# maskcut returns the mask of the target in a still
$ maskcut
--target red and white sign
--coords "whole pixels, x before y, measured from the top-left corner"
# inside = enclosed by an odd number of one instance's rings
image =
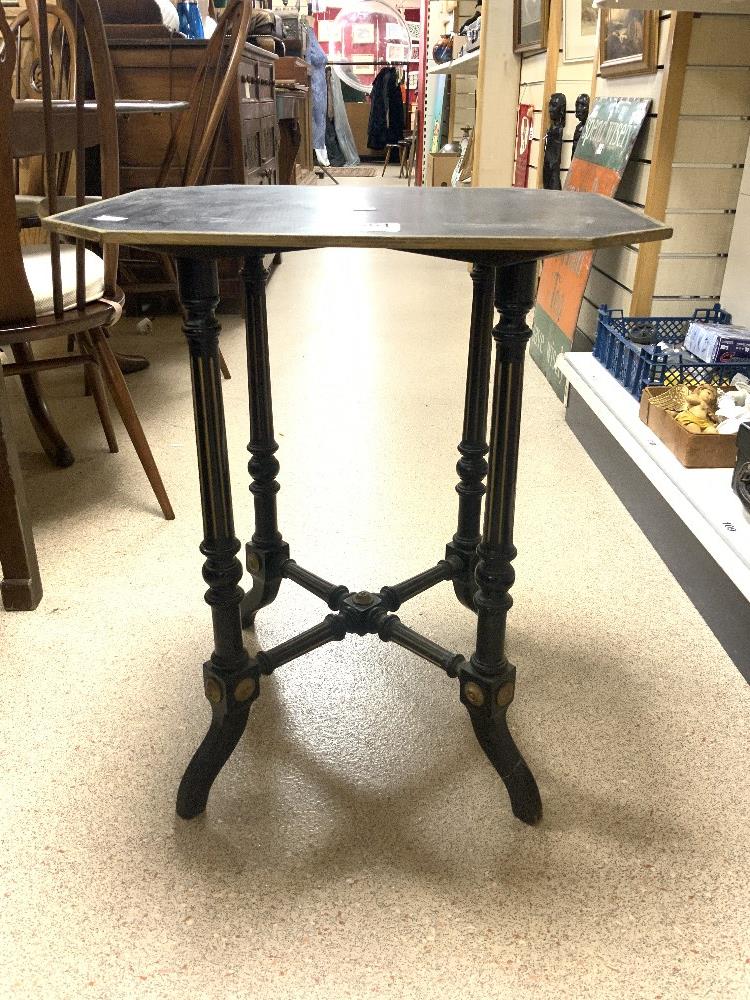
[[[533,134],[533,119],[534,109],[532,105],[520,104],[518,112],[516,142],[515,169],[514,168],[513,186],[526,188],[528,179],[529,159]]]

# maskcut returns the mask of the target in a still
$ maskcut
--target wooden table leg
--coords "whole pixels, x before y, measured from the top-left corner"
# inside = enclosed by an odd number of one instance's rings
[[[3,605],[8,610],[34,610],[42,598],[42,587],[30,521],[27,509],[21,472],[12,432],[5,394],[4,377],[0,368],[0,566],[2,570],[0,589]]]
[[[217,265],[215,261],[177,259],[178,292],[185,312],[184,330],[189,346],[204,537],[200,549],[204,556],[203,577],[209,587],[205,598],[211,609],[213,621],[214,651],[203,667],[205,693],[211,705],[212,719],[208,733],[190,762],[182,779],[177,796],[177,812],[182,818],[190,819],[204,811],[212,784],[235,748],[245,728],[251,705],[259,693],[257,668],[244,648],[240,616],[242,565],[236,556],[241,546],[234,528],[218,346],[220,326],[215,317],[215,308],[219,301]]]
[[[253,496],[255,527],[251,542],[246,546],[246,562],[253,579],[253,586],[242,602],[242,623],[245,628],[253,625],[257,610],[270,604],[276,598],[282,578],[282,566],[289,558],[289,548],[278,529],[276,495],[280,489],[277,480],[279,464],[275,456],[278,446],[274,434],[266,304],[266,282],[262,255],[257,254],[246,257],[243,270],[245,305],[250,437],[248,449],[252,456],[248,466],[252,481],[250,489]]]
[[[476,550],[481,538],[481,504],[486,491],[484,482],[487,472],[487,422],[494,311],[495,267],[475,264],[472,270],[473,294],[462,440],[458,447],[461,456],[456,467],[460,480],[456,488],[459,497],[458,524],[456,533],[447,547],[446,558],[458,556],[464,568],[453,579],[454,590],[461,603],[469,609],[474,610]]]
[[[297,156],[301,142],[301,131],[297,119],[278,119],[280,139],[279,143],[278,166],[279,183],[283,185],[296,185],[296,173],[295,169]]]
[[[513,540],[514,515],[525,351],[532,332],[526,323],[526,315],[533,306],[536,280],[536,263],[527,262],[498,268],[495,301],[501,317],[493,332],[496,344],[487,495],[483,530],[475,573],[478,589],[473,599],[477,612],[476,649],[469,662],[459,668],[461,699],[468,710],[477,739],[507,788],[514,814],[525,823],[534,824],[542,818],[542,803],[535,780],[509,732],[506,715],[514,696],[516,671],[505,654],[506,618],[513,601],[509,592],[514,581],[512,562],[517,553]]]

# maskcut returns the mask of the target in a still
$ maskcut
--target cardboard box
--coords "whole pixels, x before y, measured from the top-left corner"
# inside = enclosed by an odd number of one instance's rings
[[[735,465],[737,445],[737,435],[701,434],[692,434],[664,409],[651,405],[651,400],[666,391],[666,387],[646,387],[643,391],[640,406],[640,418],[673,453],[684,466],[690,468],[731,468]]]
[[[459,155],[454,153],[430,153],[429,157],[427,177],[427,182],[428,186],[450,186],[452,174],[459,159]]]

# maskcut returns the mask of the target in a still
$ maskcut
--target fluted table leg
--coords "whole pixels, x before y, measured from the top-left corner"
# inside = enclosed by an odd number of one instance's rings
[[[481,538],[480,532],[482,499],[485,494],[484,480],[487,473],[487,421],[494,307],[495,267],[475,263],[471,272],[473,293],[462,440],[457,448],[461,456],[456,467],[460,480],[456,488],[459,498],[457,530],[446,550],[446,557],[459,557],[464,568],[452,578],[454,589],[459,601],[470,610],[474,610],[476,550]]]
[[[289,558],[289,548],[278,529],[276,495],[280,489],[277,480],[279,464],[275,456],[278,446],[274,436],[271,381],[266,304],[266,279],[262,254],[247,256],[244,265],[245,304],[250,435],[248,451],[252,454],[248,466],[252,481],[250,487],[254,504],[255,529],[251,541],[246,547],[246,563],[254,584],[242,602],[242,623],[245,628],[251,626],[259,609],[268,605],[276,598],[283,575],[282,567]]]
[[[477,588],[473,601],[477,611],[476,653],[459,670],[462,700],[469,712],[477,739],[506,786],[514,814],[526,823],[533,824],[541,820],[542,806],[535,780],[509,732],[506,715],[515,693],[515,667],[508,661],[505,650],[506,618],[512,603],[510,592],[514,579],[512,561],[517,553],[513,540],[514,515],[525,352],[531,333],[525,319],[534,302],[536,267],[534,261],[498,268],[495,303],[502,317],[493,332],[496,348],[489,456],[488,482],[483,530],[475,572]]]
[[[187,767],[178,791],[177,812],[182,818],[191,818],[204,811],[213,782],[235,748],[245,728],[251,704],[258,695],[258,672],[243,646],[240,608],[243,592],[239,585],[244,569],[236,556],[241,546],[234,529],[218,344],[219,324],[214,315],[219,298],[216,261],[177,259],[179,295],[185,312],[184,330],[189,346],[204,537],[200,549],[204,556],[203,577],[209,587],[205,597],[213,614],[214,651],[203,667],[205,694],[211,705],[212,717],[209,731]]]

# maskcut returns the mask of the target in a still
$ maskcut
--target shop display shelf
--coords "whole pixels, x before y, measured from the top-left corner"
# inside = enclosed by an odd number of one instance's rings
[[[750,14],[750,0],[671,0],[670,10],[676,12],[684,11],[708,14]],[[623,0],[593,0],[594,11],[601,9],[616,9],[626,7],[628,3]],[[663,10],[663,0],[639,0],[639,9],[648,10]]]
[[[689,317],[625,317],[622,311],[600,306],[593,355],[636,400],[640,399],[644,387],[648,385],[674,385],[682,383],[708,382],[718,384],[729,382],[735,374],[742,373],[750,377],[750,363],[742,362],[707,363],[684,349],[684,339],[691,321],[695,320],[723,324],[731,323],[731,315],[716,304],[712,309],[698,309]],[[636,343],[631,338],[632,333],[652,343]]]
[[[703,547],[733,582],[746,600],[750,602],[750,515],[731,488],[732,469],[687,469],[639,418],[639,404],[628,391],[589,353],[566,353],[558,358],[557,367],[593,414]]]
[[[455,75],[459,74],[468,75],[477,75],[479,64],[479,48],[460,57],[450,62],[439,64],[429,70],[429,73],[433,75]]]

